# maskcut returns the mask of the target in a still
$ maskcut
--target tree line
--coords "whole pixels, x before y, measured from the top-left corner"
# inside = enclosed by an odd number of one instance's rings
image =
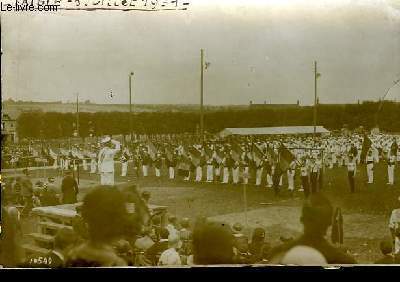
[[[332,130],[342,129],[345,125],[349,130],[362,126],[367,129],[371,129],[377,124],[381,130],[391,132],[400,132],[400,103],[390,102],[379,103],[375,102],[365,102],[361,104],[335,105],[317,105],[317,124]],[[280,126],[313,125],[313,107],[297,107],[282,109],[257,109],[206,111],[204,115],[205,131],[212,133],[216,133],[227,127],[257,127]],[[72,137],[76,128],[76,113],[45,112],[41,111],[22,112],[17,119],[17,131],[20,138],[42,138],[47,139],[51,138]],[[194,133],[198,130],[200,116],[198,112],[141,112],[132,114],[132,131],[137,134],[167,134]],[[129,134],[130,129],[129,112],[99,112],[95,113],[79,112],[79,136],[84,137],[91,136],[101,136],[107,134]]]

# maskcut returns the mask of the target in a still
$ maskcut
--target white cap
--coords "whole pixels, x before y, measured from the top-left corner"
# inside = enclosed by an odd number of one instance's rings
[[[111,139],[109,136],[104,137],[101,141],[102,144],[103,142],[103,144],[108,142],[112,140]]]

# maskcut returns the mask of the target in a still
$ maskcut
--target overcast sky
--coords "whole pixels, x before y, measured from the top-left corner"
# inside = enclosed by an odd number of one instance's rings
[[[205,74],[205,104],[246,104],[251,100],[256,103],[295,103],[298,98],[302,104],[310,104],[313,100],[313,61],[318,60],[318,69],[321,74],[318,85],[319,98],[322,103],[344,103],[362,100],[379,99],[400,75],[400,0],[368,0],[360,1],[340,0],[218,1],[192,0],[188,11],[131,12],[113,11],[69,11],[50,13],[5,13],[1,14],[2,26],[2,90],[3,98],[40,101],[57,100],[73,100],[76,92],[84,100],[88,99],[98,103],[129,103],[128,75],[131,70],[135,72],[133,86],[135,103],[176,104],[187,104],[198,103],[200,90],[200,49],[205,48],[205,60],[211,63]],[[390,90],[388,98],[400,100],[400,84]],[[108,94],[113,91],[113,98]]]

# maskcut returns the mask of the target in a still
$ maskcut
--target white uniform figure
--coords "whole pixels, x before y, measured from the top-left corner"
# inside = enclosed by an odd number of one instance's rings
[[[207,182],[213,182],[213,169],[214,171],[213,162],[213,158],[209,158],[207,161],[207,177],[206,175]]]
[[[367,158],[366,156],[366,163],[368,180],[368,184],[372,184],[374,180],[374,174],[373,170],[374,166],[374,158],[371,151],[368,154]]]
[[[224,158],[222,163],[223,163],[224,167],[223,165],[223,179],[222,183],[225,184],[227,184],[229,181],[229,169],[227,165],[227,160],[228,159]]]
[[[65,155],[64,164],[64,170],[69,170],[70,162],[68,154],[66,157]]]
[[[294,191],[294,179],[296,166],[296,162],[294,161],[292,161],[290,165],[288,170],[287,170],[288,188],[289,191]]]
[[[388,185],[393,185],[394,183],[394,177],[395,159],[396,157],[393,155],[391,155],[388,160]]]
[[[203,171],[202,165],[200,160],[198,164],[196,167],[196,177],[195,181],[197,182],[201,182],[202,181]]]
[[[263,169],[262,164],[258,163],[259,164],[255,164],[257,165],[256,172],[256,186],[260,186],[261,184],[262,179],[262,175]]]
[[[102,140],[102,142],[105,146],[100,150],[98,157],[99,166],[99,170],[101,178],[101,185],[114,185],[114,157],[116,153],[120,150],[120,142],[113,140],[109,137],[107,137]],[[114,144],[115,148],[111,148],[110,143]]]
[[[61,159],[57,156],[55,156],[53,165],[53,169],[57,169],[58,167],[58,160]]]
[[[124,152],[121,157],[121,176],[124,177],[127,175],[128,165],[128,157],[126,152]]]
[[[239,162],[236,161],[234,164],[234,165],[232,169],[232,174],[233,182],[234,184],[238,184],[239,182]]]
[[[92,174],[96,173],[97,169],[97,156],[95,152],[94,151],[90,153],[90,161],[91,159],[90,165],[90,169],[91,167],[90,173]]]

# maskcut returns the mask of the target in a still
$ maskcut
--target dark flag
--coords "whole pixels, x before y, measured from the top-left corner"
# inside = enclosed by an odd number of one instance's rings
[[[189,147],[185,147],[185,152],[189,153],[192,158],[192,163],[196,166],[198,166],[200,162],[201,154],[201,152],[199,150],[192,146],[187,146]]]
[[[152,160],[154,161],[156,157],[157,149],[151,141],[148,141],[147,144],[149,154]]]
[[[391,146],[390,153],[390,155],[395,155],[397,154],[398,146],[397,142],[395,141],[394,141]]]
[[[256,163],[257,166],[261,163],[263,156],[262,152],[258,146],[257,146],[253,141],[251,150],[253,159]]]
[[[337,208],[334,215],[332,225],[331,237],[332,243],[337,244],[335,243],[343,244],[343,219],[342,215],[341,210],[340,208]]]
[[[240,146],[234,141],[233,140],[231,148],[232,152],[232,157],[235,161],[239,161],[242,154],[242,150]]]
[[[291,152],[285,147],[283,143],[281,143],[281,145],[279,149],[280,165],[280,167],[282,171],[286,171],[289,168],[290,164],[295,158]]]
[[[267,147],[267,153],[270,157],[271,159],[276,160],[277,158],[276,154],[275,153],[272,145],[268,144]]]
[[[362,149],[361,153],[360,158],[361,163],[364,163],[369,149],[371,148],[372,142],[367,135],[364,135],[364,141],[363,139]]]

